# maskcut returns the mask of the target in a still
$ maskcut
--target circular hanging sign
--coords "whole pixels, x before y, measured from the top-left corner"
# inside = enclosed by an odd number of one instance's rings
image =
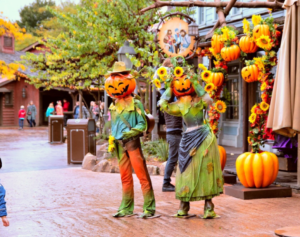
[[[158,38],[159,44],[165,54],[167,54],[169,57],[180,56],[186,57],[191,54],[195,43],[195,38],[188,35],[188,23],[185,21],[177,17],[174,17],[169,20],[164,22],[162,26],[159,31]]]

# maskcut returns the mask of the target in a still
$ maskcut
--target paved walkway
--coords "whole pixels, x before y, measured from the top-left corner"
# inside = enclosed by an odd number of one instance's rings
[[[132,237],[137,236],[174,236],[178,237],[195,236],[205,237],[252,236],[258,237],[269,236],[274,236],[275,229],[287,226],[299,225],[300,195],[294,194],[292,198],[252,200],[246,201],[224,195],[214,198],[216,212],[221,215],[221,219],[209,220],[203,220],[197,217],[189,220],[172,218],[168,216],[176,212],[179,202],[174,197],[174,193],[161,193],[162,176],[151,176],[155,192],[157,204],[157,214],[163,215],[159,219],[141,220],[134,217],[119,219],[115,219],[111,215],[116,212],[121,200],[121,183],[119,174],[99,173],[83,170],[78,167],[70,167],[66,165],[66,145],[51,145],[47,143],[47,133],[43,131],[10,131],[0,130],[0,155],[3,159],[4,166],[0,173],[1,181],[7,191],[6,199],[11,227],[5,228],[0,225],[0,236],[6,237],[25,236],[73,236],[128,236]],[[135,188],[135,212],[142,212],[142,195],[138,179],[134,176]],[[192,202],[191,213],[202,214],[204,202]]]

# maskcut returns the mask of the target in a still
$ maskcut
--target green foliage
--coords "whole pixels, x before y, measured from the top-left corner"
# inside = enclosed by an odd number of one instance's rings
[[[21,21],[17,21],[18,25],[23,28],[25,28],[27,32],[37,28],[41,23],[44,20],[46,20],[53,17],[53,15],[50,11],[45,8],[48,6],[55,6],[55,1],[51,0],[34,0],[36,1],[27,6],[23,7],[20,11],[20,15]]]
[[[142,147],[143,151],[146,155],[152,156],[156,156],[158,157],[160,161],[166,161],[168,158],[169,148],[169,144],[163,139],[158,139],[160,140],[153,141],[149,141],[144,143]]]

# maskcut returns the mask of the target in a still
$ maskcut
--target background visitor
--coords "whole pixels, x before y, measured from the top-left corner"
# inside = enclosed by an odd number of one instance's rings
[[[37,112],[36,107],[33,103],[33,101],[30,101],[30,105],[28,107],[27,112],[27,116],[28,114],[27,118],[29,122],[30,127],[34,127],[36,126],[36,122],[35,121]]]
[[[24,125],[24,120],[26,116],[26,112],[23,105],[20,107],[20,109],[18,114],[19,120],[19,129],[22,130]]]
[[[46,117],[49,121],[49,116],[54,114],[54,107],[53,103],[50,103],[47,109],[46,113]]]

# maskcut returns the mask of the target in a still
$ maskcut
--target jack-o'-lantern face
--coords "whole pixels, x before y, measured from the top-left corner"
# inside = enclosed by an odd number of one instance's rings
[[[107,93],[108,93],[110,97],[118,99],[119,98],[123,98],[131,94],[135,89],[136,85],[136,81],[132,77],[130,74],[125,75],[117,74],[113,74],[108,78],[106,79],[105,84],[105,89]],[[130,78],[132,79],[127,79]]]
[[[194,91],[194,90],[193,86],[191,82],[187,77],[188,76],[184,75],[180,77],[175,77],[173,80],[172,85],[173,93],[174,93],[176,97],[184,96],[185,95],[189,95],[193,93]]]

